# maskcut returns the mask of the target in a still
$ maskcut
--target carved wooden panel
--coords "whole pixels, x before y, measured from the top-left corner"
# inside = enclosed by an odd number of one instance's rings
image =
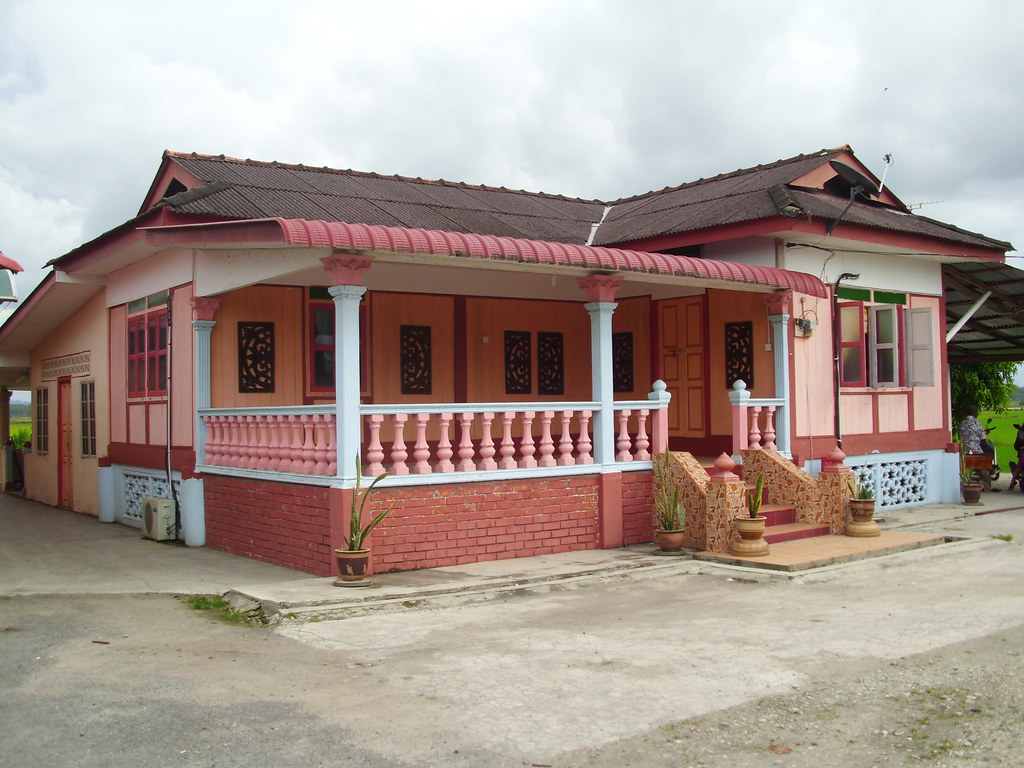
[[[424,395],[432,393],[432,357],[431,326],[400,325],[400,354],[401,394]]]
[[[531,334],[526,331],[511,331],[505,330],[504,337],[506,394],[529,394],[531,390],[532,366],[532,355]]]
[[[238,321],[238,389],[240,393],[273,393],[275,389],[274,375],[275,371],[274,322],[250,322]]]
[[[563,395],[565,391],[564,362],[564,334],[560,332],[538,332],[538,394],[543,395]]]
[[[748,389],[753,389],[754,385],[753,358],[753,324],[750,320],[745,322],[725,323],[725,352],[726,388],[730,390],[736,380],[741,379],[746,383]]]
[[[634,388],[634,349],[632,332],[620,332],[612,334],[613,380],[613,388],[615,392],[631,392]]]

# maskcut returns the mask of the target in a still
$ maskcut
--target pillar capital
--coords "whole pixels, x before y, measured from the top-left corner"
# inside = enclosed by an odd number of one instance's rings
[[[373,263],[373,258],[356,254],[337,253],[320,259],[331,279],[333,286],[340,286],[344,285],[357,286],[363,285],[365,273],[369,270]]]
[[[218,311],[221,305],[221,299],[214,297],[192,297],[191,302],[193,316],[193,320],[206,321],[213,321],[215,313]]]
[[[763,297],[764,302],[768,309],[769,315],[792,315],[793,309],[793,296],[792,291],[780,291],[767,294]]]
[[[598,302],[605,303],[614,302],[616,293],[625,280],[622,276],[612,275],[591,275],[577,279],[578,284],[586,295],[589,302],[593,303]]]

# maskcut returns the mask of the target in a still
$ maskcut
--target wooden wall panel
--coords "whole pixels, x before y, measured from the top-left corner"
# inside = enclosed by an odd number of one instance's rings
[[[454,398],[454,299],[447,296],[374,292],[370,302],[371,316],[370,328],[372,339],[371,376],[372,398],[375,403],[425,403],[452,402]],[[401,383],[400,334],[402,325],[429,326],[431,330],[431,393],[419,395],[403,394]]]
[[[303,340],[307,329],[304,308],[304,288],[259,285],[245,288],[220,296],[221,306],[215,316],[216,325],[211,336],[211,407],[260,407],[297,405],[303,403],[303,377],[306,365]],[[238,324],[240,322],[273,322],[275,339],[275,391],[271,393],[239,393],[238,388]]]
[[[491,402],[589,400],[591,396],[590,320],[582,302],[530,301],[484,298],[469,298],[466,303],[467,398],[471,402]],[[565,391],[563,395],[542,396],[538,394],[537,371],[537,336],[538,332],[560,332],[564,334],[564,371]],[[522,331],[531,333],[533,361],[530,394],[506,394],[505,377],[504,331]]]

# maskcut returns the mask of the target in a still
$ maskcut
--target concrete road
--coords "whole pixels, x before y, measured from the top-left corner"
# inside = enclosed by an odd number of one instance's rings
[[[746,765],[744,755],[712,755],[702,762],[682,762],[654,747],[683,722],[696,723],[785,695],[810,694],[826,682],[842,679],[857,706],[858,678],[886,680],[888,665],[934,663],[954,671],[983,663],[971,648],[990,648],[984,662],[1020,691],[1024,676],[1019,655],[1007,656],[1007,645],[1024,637],[1024,512],[1018,510],[925,525],[918,529],[969,537],[957,543],[778,581],[746,570],[713,569],[700,574],[633,578],[541,594],[512,595],[488,603],[304,624],[267,629],[223,625],[165,595],[28,596],[0,599],[0,766],[299,766]],[[755,765],[832,765],[823,755],[805,763],[762,750],[748,755]]]

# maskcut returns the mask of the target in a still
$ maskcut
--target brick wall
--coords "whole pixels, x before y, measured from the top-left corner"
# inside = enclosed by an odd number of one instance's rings
[[[653,542],[653,534],[652,473],[645,472],[623,472],[622,497],[623,541],[625,546]]]
[[[205,475],[204,483],[207,546],[216,549],[320,576],[330,576],[333,571],[333,554],[329,545],[328,490],[322,487],[233,478],[216,475]]]
[[[373,571],[378,572],[433,567],[598,548],[598,504],[597,481],[593,475],[575,478],[554,478],[432,486],[376,492],[368,507],[376,512],[394,500],[395,509],[372,535]]]

